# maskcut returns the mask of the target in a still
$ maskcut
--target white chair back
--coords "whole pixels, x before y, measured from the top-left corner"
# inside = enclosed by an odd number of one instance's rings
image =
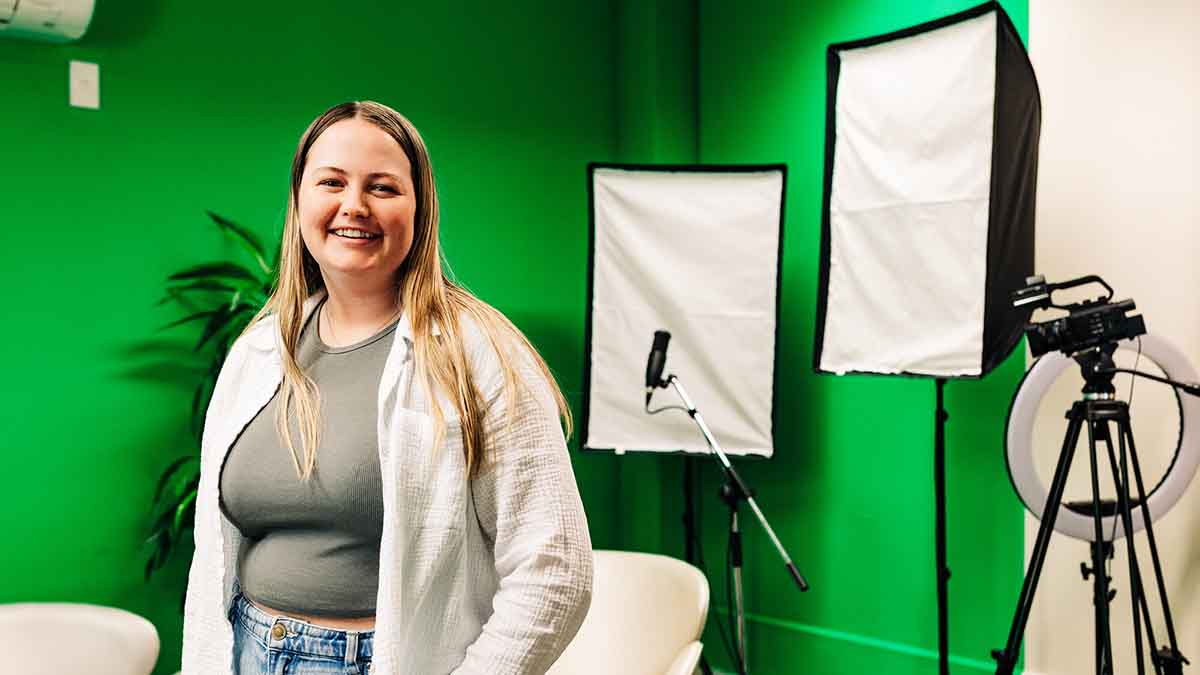
[[[95,605],[70,603],[14,603],[0,605],[0,671],[30,675],[60,675],[71,673],[94,675],[150,675],[158,656],[160,645],[156,629],[148,620],[125,610]]]
[[[625,675],[691,675],[699,659],[702,646],[699,640],[703,632],[709,604],[709,588],[705,576],[690,564],[668,556],[630,552],[597,550],[595,554],[595,568],[591,606],[580,631],[547,675],[589,675],[597,673],[621,673]]]

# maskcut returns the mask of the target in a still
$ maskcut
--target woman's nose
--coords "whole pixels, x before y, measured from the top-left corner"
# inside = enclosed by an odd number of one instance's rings
[[[366,217],[369,213],[362,192],[358,190],[350,189],[345,192],[342,208],[342,215],[351,218],[362,217]]]

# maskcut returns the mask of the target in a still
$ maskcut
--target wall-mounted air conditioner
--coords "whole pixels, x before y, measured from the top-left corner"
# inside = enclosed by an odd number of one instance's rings
[[[79,39],[86,31],[93,15],[95,0],[0,0],[0,37],[13,37],[54,42],[66,42]]]

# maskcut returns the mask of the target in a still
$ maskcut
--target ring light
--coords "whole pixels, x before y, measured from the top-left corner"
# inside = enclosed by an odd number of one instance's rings
[[[1049,494],[1048,489],[1036,472],[1033,455],[1033,427],[1039,404],[1054,381],[1076,362],[1060,352],[1051,352],[1038,359],[1024,377],[1013,399],[1006,427],[1006,465],[1014,488],[1027,509],[1040,520]],[[1179,406],[1181,432],[1174,457],[1160,483],[1146,495],[1152,520],[1158,520],[1179,501],[1200,465],[1200,437],[1196,428],[1200,423],[1200,399],[1172,390]],[[1161,368],[1168,379],[1190,383],[1200,379],[1186,356],[1166,340],[1148,334],[1141,337],[1142,356],[1148,358]],[[1094,517],[1060,507],[1054,526],[1055,530],[1080,540],[1095,541]],[[1125,535],[1119,514],[1102,517],[1104,532],[1113,532],[1113,540]],[[1135,533],[1145,527],[1144,510],[1136,507],[1133,511],[1133,526]],[[1130,489],[1130,498],[1136,500],[1136,492]]]

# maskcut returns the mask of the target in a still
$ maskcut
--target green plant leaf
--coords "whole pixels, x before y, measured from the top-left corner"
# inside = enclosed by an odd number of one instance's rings
[[[218,310],[206,310],[197,312],[167,324],[156,330],[160,331],[165,330],[189,322],[201,320],[211,316]]]
[[[152,554],[147,560],[144,570],[144,581],[149,583],[153,572],[156,569],[155,564],[157,556]]]
[[[224,235],[232,239],[252,255],[256,264],[247,266],[231,262],[213,262],[196,265],[168,276],[163,298],[158,301],[158,306],[175,300],[189,311],[198,306],[207,309],[193,312],[158,329],[162,330],[194,322],[203,322],[194,351],[212,350],[212,357],[206,372],[194,390],[191,405],[190,427],[198,441],[202,438],[205,413],[222,366],[232,344],[248,323],[267,302],[277,279],[278,247],[272,252],[271,264],[266,263],[266,250],[252,231],[211,211],[205,211]],[[148,582],[153,571],[165,565],[185,529],[195,526],[195,505],[199,483],[198,457],[194,454],[175,459],[163,472],[155,488],[152,509],[152,524],[144,544],[154,547],[145,564],[145,575]],[[186,601],[186,590],[180,597],[182,612]]]
[[[191,430],[194,437],[198,438],[202,435],[203,418],[207,406],[208,398],[206,395],[213,383],[206,380],[200,383],[194,392],[191,407]]]
[[[194,502],[197,495],[195,490],[185,494],[184,499],[180,502],[175,511],[170,531],[174,534],[173,539],[177,537],[183,524],[183,522],[187,516],[187,512]]]
[[[173,542],[165,538],[163,538],[155,550],[152,559],[153,565],[153,569],[158,569],[163,567],[168,559],[170,554],[173,549]]]
[[[204,417],[210,397],[206,396],[215,386],[215,382],[224,363],[224,352],[215,355],[209,365],[209,369],[204,378],[201,379],[194,391],[191,410],[190,429],[193,436],[200,442],[202,434]]]
[[[271,268],[267,264],[265,260],[265,249],[256,236],[249,230],[211,211],[205,211],[209,216],[226,234],[231,235],[233,239],[243,245],[254,258],[264,273],[269,273]]]
[[[175,460],[163,473],[160,477],[156,487],[152,504],[157,504],[161,498],[165,488],[176,474],[177,471],[182,471],[181,467],[190,462],[198,461],[198,457],[194,455],[185,455]]]
[[[170,526],[173,521],[175,507],[179,504],[172,499],[168,504],[164,504],[163,510],[157,514],[154,524],[151,529],[155,537],[170,539]],[[159,544],[163,543],[160,540]]]
[[[206,323],[200,338],[192,351],[200,351],[210,338],[226,325],[230,311],[226,305],[222,304],[214,310]]]
[[[258,284],[262,281],[242,265],[226,262],[204,263],[173,274],[168,277],[168,281],[181,281],[193,279],[202,280],[218,280],[223,279]]]
[[[156,540],[162,536],[163,536],[164,532],[160,530],[155,531],[143,541],[142,545],[145,546],[152,543],[156,543],[155,539]]]
[[[229,293],[239,293],[240,289],[227,283],[223,283],[215,279],[203,279],[171,287],[168,291],[178,295],[190,291],[199,291]]]
[[[171,301],[178,301],[183,295],[175,288],[168,287],[165,291],[163,297],[154,306],[160,306]]]

